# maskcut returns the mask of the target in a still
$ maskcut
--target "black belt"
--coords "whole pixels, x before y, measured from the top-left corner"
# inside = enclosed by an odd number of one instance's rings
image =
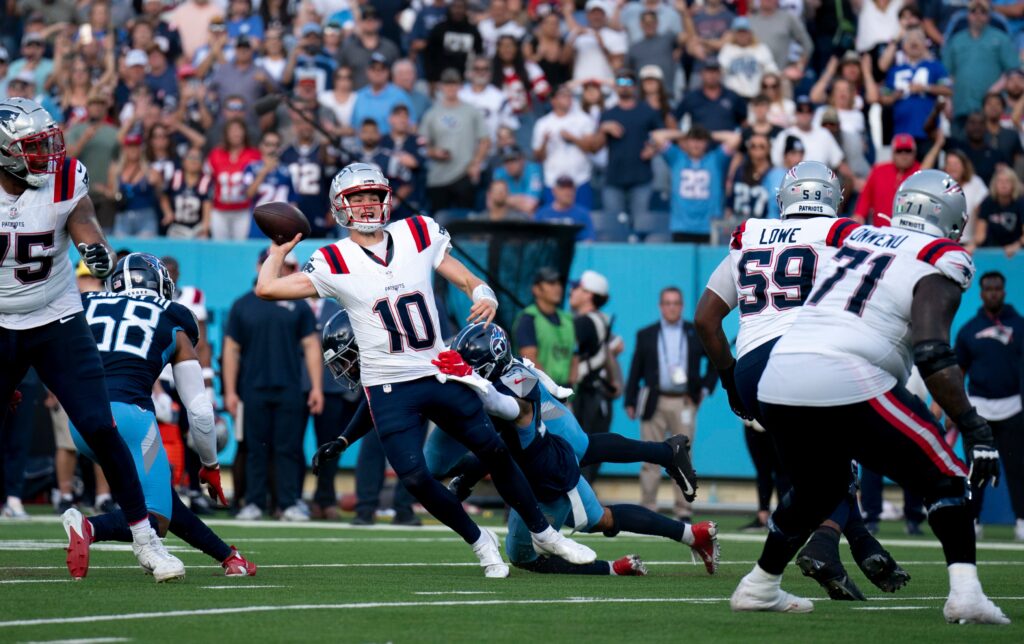
[[[680,393],[659,391],[659,397],[677,398],[684,397],[690,395],[686,392],[678,392]]]

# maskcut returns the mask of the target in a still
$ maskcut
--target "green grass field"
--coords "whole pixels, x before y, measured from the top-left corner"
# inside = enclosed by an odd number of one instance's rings
[[[215,530],[260,566],[257,577],[227,579],[211,560],[172,537],[167,543],[189,568],[183,581],[157,585],[138,568],[127,544],[97,544],[87,579],[72,583],[64,565],[64,534],[57,517],[40,517],[29,522],[0,522],[0,642],[72,640],[121,641],[550,642],[855,642],[863,644],[886,642],[1024,642],[1024,544],[1011,542],[1009,528],[988,527],[979,549],[980,573],[986,591],[1016,623],[1008,627],[947,626],[940,612],[948,586],[941,551],[933,537],[905,538],[895,523],[883,527],[883,541],[914,578],[898,595],[884,595],[872,587],[843,553],[851,574],[871,601],[864,603],[830,603],[817,586],[791,568],[783,584],[792,592],[821,600],[810,615],[732,614],[727,601],[739,578],[749,570],[760,549],[762,536],[736,533],[740,518],[721,517],[722,567],[714,578],[690,562],[689,548],[663,540],[627,535],[611,539],[586,535],[581,537],[606,560],[636,552],[647,562],[651,574],[643,578],[540,576],[516,570],[505,580],[486,580],[463,541],[435,525],[423,529],[353,528],[341,523],[286,524],[271,522],[240,524],[227,519],[210,521]]]

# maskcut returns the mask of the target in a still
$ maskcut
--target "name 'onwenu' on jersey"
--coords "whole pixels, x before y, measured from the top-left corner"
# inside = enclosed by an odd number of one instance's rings
[[[826,217],[811,217],[780,220],[751,219],[741,224],[733,233],[728,257],[724,258],[709,280],[707,287],[718,295],[730,308],[740,308],[740,327],[736,342],[738,359],[753,349],[785,333],[808,298],[820,268],[839,248],[848,234],[858,227],[852,220]]]
[[[0,327],[11,329],[35,328],[81,311],[81,304],[68,251],[67,219],[81,199],[88,194],[89,181],[85,165],[69,156],[57,172],[47,177],[47,182],[38,189],[29,188],[16,197],[0,189]]]
[[[438,374],[437,367],[431,363],[444,348],[433,289],[434,270],[443,260],[449,248],[450,238],[446,230],[429,217],[416,216],[391,223],[385,228],[385,240],[375,254],[371,249],[363,248],[350,239],[344,239],[315,251],[303,269],[321,297],[334,297],[348,312],[359,347],[361,380],[364,387],[409,381]]]
[[[184,306],[154,294],[92,292],[81,294],[81,301],[102,358],[110,401],[134,404],[149,411],[154,411],[152,396],[153,384],[176,351],[179,330],[184,331],[194,347],[199,341],[199,328],[194,315]]]
[[[810,297],[791,327],[775,347],[759,386],[759,399],[768,403],[816,406],[847,404],[868,400],[907,380],[912,366],[911,311],[915,287],[922,278],[939,273],[966,291],[976,271],[971,256],[956,242],[900,228],[861,226],[850,232],[834,257],[821,266]]]

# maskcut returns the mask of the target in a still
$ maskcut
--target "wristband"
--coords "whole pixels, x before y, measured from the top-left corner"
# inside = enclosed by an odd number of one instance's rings
[[[212,381],[215,376],[214,370],[210,367],[204,367],[202,370],[202,376],[204,380]]]
[[[498,307],[498,301],[496,295],[493,289],[486,284],[480,284],[475,287],[472,293],[472,300],[474,304],[484,300],[490,300],[494,305],[495,309]]]

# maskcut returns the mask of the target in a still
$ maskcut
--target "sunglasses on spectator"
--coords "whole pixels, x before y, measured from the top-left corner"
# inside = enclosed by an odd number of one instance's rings
[[[615,81],[616,85],[622,87],[631,87],[635,85],[634,79],[627,77],[618,77]]]
[[[759,143],[755,144],[748,144],[747,148],[750,150],[761,149],[768,149],[767,145],[762,143]]]
[[[894,150],[895,155],[896,154],[913,154],[914,150],[906,148],[902,149],[898,149]]]
[[[774,90],[779,88],[779,84],[777,83],[762,83],[762,88],[767,90],[770,89]]]
[[[988,14],[991,10],[986,6],[974,6],[969,8],[969,13],[980,14]]]
[[[245,103],[241,102],[232,101],[225,104],[225,108],[229,110],[240,111],[244,109],[244,104]]]

